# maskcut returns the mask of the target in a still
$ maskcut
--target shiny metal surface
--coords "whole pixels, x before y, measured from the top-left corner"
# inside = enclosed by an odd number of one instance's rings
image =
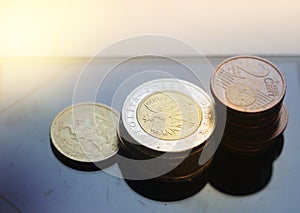
[[[287,125],[288,119],[288,109],[282,105],[286,89],[286,85],[285,80],[279,69],[275,67],[272,63],[265,59],[253,56],[237,56],[226,60],[219,65],[214,72],[211,78],[211,87],[212,93],[216,100],[218,107],[227,107],[227,122],[222,143],[222,145],[228,149],[236,152],[239,154],[243,153],[256,155],[263,152],[273,145],[274,138],[280,135],[284,130]]]
[[[222,165],[216,165],[218,177],[223,177],[209,183],[192,197],[176,202],[160,202],[149,200],[136,193],[127,185],[123,179],[111,176],[104,171],[90,172],[83,172],[71,169],[60,163],[52,153],[49,140],[49,128],[57,112],[72,104],[72,96],[78,75],[87,60],[63,60],[59,59],[43,60],[44,59],[1,60],[1,80],[5,77],[4,73],[11,70],[10,64],[19,64],[23,70],[30,69],[38,66],[42,72],[42,67],[47,67],[48,72],[55,71],[53,77],[34,89],[29,93],[0,112],[0,209],[4,212],[67,212],[76,210],[78,212],[122,212],[126,209],[131,212],[158,212],[175,213],[179,212],[196,213],[202,212],[237,213],[270,212],[274,213],[289,212],[297,212],[300,208],[300,186],[298,182],[300,178],[299,166],[300,160],[299,152],[300,148],[299,138],[300,96],[300,57],[266,57],[280,69],[284,76],[287,86],[285,102],[290,115],[288,125],[285,131],[281,149],[276,149],[267,158],[252,160],[245,162],[239,158],[231,158],[220,156],[215,164],[222,161]],[[139,70],[146,66],[152,67],[154,69],[163,68],[184,78],[181,70],[171,64],[162,64],[158,59],[140,59],[138,64],[134,63],[129,63],[122,67],[118,74],[110,76],[111,81],[103,86],[96,99],[100,102],[110,105],[115,88],[123,81],[126,71]],[[208,86],[212,71],[201,70],[202,66],[194,58],[187,59],[198,72],[203,73],[202,82]],[[93,64],[94,76],[99,76],[105,68],[113,59],[99,59]],[[215,67],[226,58],[212,57],[210,59]],[[237,186],[243,186],[238,188],[243,193],[233,193]],[[118,171],[117,164],[107,169]],[[229,169],[235,173],[224,172],[225,169]],[[193,81],[192,76],[184,79]],[[245,168],[246,164],[247,172],[239,168]],[[20,82],[25,87],[27,82]],[[228,190],[227,186],[236,187]],[[89,89],[88,84],[85,89]]]
[[[141,125],[142,129],[151,135],[160,139],[167,140],[176,140],[185,138],[192,134],[197,130],[201,123],[202,117],[202,111],[200,107],[196,104],[194,100],[187,96],[181,93],[177,92],[169,91],[159,92],[150,95],[144,98],[138,107],[137,114],[138,123]]]
[[[121,143],[120,148],[121,154],[135,160],[131,163],[118,162],[123,175],[129,185],[136,191],[154,200],[165,201],[174,201],[189,197],[200,190],[205,184],[207,169],[212,161],[210,157],[204,164],[199,164],[199,158],[205,152],[204,147],[212,145],[211,138],[215,128],[216,122],[214,103],[205,91],[196,85],[186,81],[168,78],[162,78],[155,80],[146,82],[136,88],[129,94],[124,103],[122,109],[119,134]],[[145,189],[152,189],[146,193]]]
[[[118,139],[116,126],[118,122],[119,117],[118,113],[113,111],[110,107],[101,104],[89,103],[83,103],[81,104],[73,105],[59,112],[53,121],[50,130],[51,142],[58,151],[66,157],[79,162],[84,162],[97,163],[106,160],[114,155],[118,152]]]
[[[130,138],[148,148],[164,152],[179,152],[189,150],[198,146],[205,142],[211,135],[215,127],[215,111],[213,103],[209,96],[203,90],[188,82],[174,79],[160,79],[147,82],[138,87],[129,94],[124,103],[121,115],[123,124]],[[125,139],[131,142],[131,139]]]
[[[214,94],[223,104],[237,111],[253,113],[265,111],[279,104],[282,100],[285,94],[286,86],[285,81],[279,70],[270,62],[262,58],[251,56],[238,56],[227,60],[218,66],[211,80],[211,88]]]

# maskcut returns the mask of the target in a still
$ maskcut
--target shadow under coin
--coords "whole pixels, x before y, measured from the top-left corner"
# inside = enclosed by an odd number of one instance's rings
[[[160,201],[176,201],[184,199],[189,197],[195,194],[201,190],[205,186],[208,181],[207,174],[208,171],[204,171],[204,172],[196,178],[192,179],[193,180],[188,180],[177,182],[163,181],[158,178],[143,180],[131,180],[125,179],[126,182],[134,191],[143,196],[150,199]],[[125,170],[122,170],[122,174],[123,172]]]
[[[195,176],[189,176],[189,175],[176,178],[165,179],[164,176],[146,179],[136,180],[129,179],[125,177],[131,177],[131,174],[134,174],[138,177],[153,177],[146,169],[142,167],[137,163],[127,163],[122,161],[118,161],[118,165],[127,184],[137,193],[149,199],[159,201],[176,201],[184,199],[189,197],[195,194],[201,190],[205,186],[208,181],[209,169],[205,168],[200,173]],[[130,155],[128,151],[124,151],[121,146],[119,154],[125,157],[130,159],[134,159],[134,156]]]
[[[51,147],[52,151],[57,159],[66,166],[73,169],[77,170],[90,172],[95,171],[97,171],[108,167],[115,163],[115,159],[113,157],[108,159],[104,161],[98,162],[81,162],[73,160],[67,157],[62,154],[56,149],[52,143],[51,142]]]
[[[284,138],[281,133],[276,139],[270,148],[264,152],[256,155],[239,155],[238,153],[222,148],[222,145],[216,153],[211,166],[210,169],[211,176],[209,181],[212,186],[218,190],[224,193],[237,196],[242,195],[247,195],[255,193],[263,189],[269,182],[271,178],[272,174],[272,167],[273,163],[277,158],[280,154],[283,148],[284,142]]]

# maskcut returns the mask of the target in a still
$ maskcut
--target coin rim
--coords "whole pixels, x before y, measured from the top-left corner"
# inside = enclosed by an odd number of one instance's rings
[[[77,162],[86,163],[99,163],[107,160],[113,157],[118,152],[119,148],[118,141],[117,128],[116,129],[117,141],[116,140],[117,146],[117,150],[110,155],[105,158],[100,159],[95,161],[91,160],[86,161],[77,159],[73,157],[71,157],[65,154],[64,150],[57,146],[57,143],[54,138],[53,127],[56,122],[60,117],[61,116],[69,110],[75,107],[86,106],[92,106],[104,108],[110,111],[117,116],[117,117],[116,121],[118,122],[118,120],[120,117],[119,113],[111,107],[107,105],[101,103],[91,102],[83,102],[81,103],[73,104],[63,109],[56,115],[51,124],[50,129],[50,141],[55,149],[61,154],[67,158],[73,160]],[[119,123],[116,123],[116,128],[117,127],[117,125]]]
[[[217,117],[214,100],[201,88],[190,82],[183,80],[179,79],[167,78],[163,78],[146,82],[142,84],[137,87],[128,95],[123,104],[121,114],[122,121],[124,128],[133,140],[139,144],[148,148],[151,149],[162,152],[181,152],[189,150],[205,143],[212,135],[216,127]],[[205,113],[201,106],[200,100],[195,99],[193,95],[184,93],[177,88],[181,86],[186,88],[189,87],[189,88],[199,92],[198,95],[200,95],[206,100],[208,105],[211,110],[211,116],[212,114],[211,123],[212,125],[210,129],[211,131],[203,138],[204,140],[199,141],[197,134],[205,117],[202,114],[202,120],[200,125],[195,132],[191,135],[187,137],[182,139],[169,141],[156,138],[147,133],[142,136],[136,134],[136,130],[133,130],[126,121],[128,119],[125,115],[129,105],[129,101],[134,99],[140,96],[143,91],[145,93],[139,101],[140,102],[145,97],[149,94],[159,91],[159,92],[168,90],[180,92],[189,96],[198,104],[202,111],[202,113]],[[146,87],[162,84],[167,83],[168,88],[163,88],[151,89],[151,91],[146,91],[144,86],[148,86]],[[146,137],[148,141],[153,141],[155,142],[150,144],[146,143],[143,143],[142,137]],[[136,117],[136,111],[139,103],[135,103],[134,107],[135,120],[138,124]],[[165,146],[162,149],[162,143]],[[174,87],[174,83],[176,84]]]
[[[286,83],[282,73],[280,71],[275,65],[266,59],[256,56],[246,55],[242,55],[240,56],[235,56],[227,59],[220,63],[214,71],[210,80],[210,87],[213,94],[223,105],[231,109],[239,112],[248,113],[258,113],[266,111],[271,109],[276,106],[276,105],[281,103],[285,95],[286,91]],[[280,76],[282,84],[282,90],[280,96],[272,105],[268,105],[268,107],[263,109],[259,109],[253,110],[247,109],[247,111],[242,111],[240,107],[235,107],[233,103],[229,105],[225,103],[222,97],[221,99],[218,93],[217,94],[215,88],[215,84],[216,80],[215,79],[216,75],[222,66],[227,63],[238,59],[242,59],[243,58],[248,58],[258,60],[268,64],[272,67],[273,67],[276,72]]]

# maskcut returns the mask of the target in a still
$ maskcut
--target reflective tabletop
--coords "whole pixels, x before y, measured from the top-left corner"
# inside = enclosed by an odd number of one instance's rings
[[[81,58],[74,59],[52,58],[0,59],[0,212],[125,212],[198,212],[250,212],[297,212],[300,207],[300,187],[297,182],[300,178],[300,156],[298,152],[300,148],[299,138],[300,134],[298,121],[300,117],[300,57],[286,57],[264,57],[276,65],[281,71],[286,81],[287,89],[284,101],[287,107],[289,115],[288,125],[283,135],[279,137],[275,144],[265,155],[253,158],[235,156],[228,152],[218,150],[213,160],[209,177],[206,183],[192,195],[182,200],[170,202],[158,201],[142,196],[131,188],[124,179],[117,163],[104,170],[94,171],[82,171],[70,168],[57,159],[52,150],[49,135],[49,128],[55,116],[63,109],[74,103],[94,101],[103,103],[112,107],[120,112],[122,103],[130,91],[141,83],[153,79],[170,76],[190,81],[201,86],[209,92],[209,81],[214,68],[228,57],[208,57],[209,62],[195,58],[183,58],[181,63],[154,57],[142,57],[127,61],[115,58],[95,59],[89,63],[87,59]],[[183,62],[189,66],[182,66]]]

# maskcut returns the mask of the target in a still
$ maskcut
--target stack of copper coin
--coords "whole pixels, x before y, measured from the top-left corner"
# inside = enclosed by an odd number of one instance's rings
[[[223,147],[239,153],[248,154],[255,154],[260,153],[268,149],[275,142],[277,138],[284,130],[287,124],[288,117],[287,110],[283,103],[286,89],[286,84],[284,79],[278,68],[268,61],[259,57],[247,56],[241,56],[227,59],[217,67],[211,79],[211,89],[217,105],[219,117],[223,120],[226,116],[226,125],[222,141]]]
[[[127,98],[124,103],[122,110],[119,130],[120,142],[120,153],[127,158],[118,163],[125,179],[143,181],[143,187],[142,193],[145,193],[145,184],[150,182],[146,180],[157,181],[150,188],[152,193],[156,192],[164,197],[161,198],[153,198],[163,200],[175,200],[188,196],[183,192],[183,188],[189,193],[196,190],[201,184],[194,182],[198,181],[210,163],[212,155],[203,164],[199,164],[202,153],[210,142],[211,137],[216,125],[214,104],[208,95],[201,89],[195,85],[185,81],[174,79],[160,79],[147,82],[136,88]],[[176,187],[183,183],[188,183],[191,188],[188,189],[182,185],[176,191]],[[171,188],[171,198],[162,193],[170,193]],[[157,182],[163,182],[163,184],[158,185]]]

